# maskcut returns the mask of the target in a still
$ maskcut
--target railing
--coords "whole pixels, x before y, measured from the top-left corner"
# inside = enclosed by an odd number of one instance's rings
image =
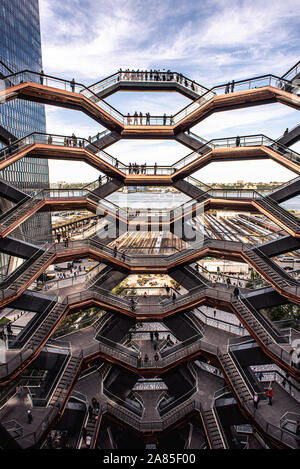
[[[265,332],[269,332],[269,334],[268,334],[270,338],[268,341],[264,340],[264,342],[269,351],[275,355],[278,358],[289,365],[291,365],[292,364],[291,355],[278,344],[275,341],[270,333],[271,328],[266,329],[261,323],[261,319],[257,319],[259,328],[264,328]],[[231,345],[235,344],[236,345],[242,344],[242,342],[238,343],[235,341],[230,340]],[[253,340],[250,336],[249,340],[246,336],[245,338],[246,342],[250,342]],[[256,319],[256,316],[252,313],[251,309],[247,309]],[[252,326],[254,331],[257,326]]]
[[[51,397],[55,391],[57,387],[62,375],[63,375],[64,371],[68,365],[68,360],[70,359],[71,355],[71,350],[69,349],[65,349],[63,350],[67,350],[68,354],[66,354],[65,358],[57,371],[57,372],[54,378],[51,382],[50,388],[48,390],[47,395],[43,397],[39,397],[34,393],[34,389],[30,386],[24,386],[27,390],[32,402],[33,406],[38,407],[47,407],[51,399]]]
[[[122,169],[126,174],[131,175],[164,175],[171,175],[175,172],[174,168],[173,168],[169,166],[158,166],[157,164],[153,165],[149,165],[145,163],[140,165],[136,164],[129,164],[126,168]]]
[[[148,369],[159,368],[163,368],[175,363],[180,360],[203,350],[216,353],[217,347],[203,340],[200,340],[203,334],[197,334],[190,338],[171,347],[165,351],[158,354],[157,360],[152,357],[148,357],[148,359],[138,357],[138,352],[123,345],[115,342],[105,337],[98,334],[96,338],[99,343],[86,347],[83,351],[85,357],[95,354],[99,352],[112,357],[135,368]]]
[[[79,148],[86,149],[90,151],[101,160],[102,159],[110,165],[126,173],[126,167],[121,161],[102,150],[101,150],[87,139],[81,137],[50,134],[34,132],[14,142],[10,145],[0,150],[0,162],[4,161],[15,154],[23,150],[27,146],[38,144],[58,146],[70,148]]]
[[[203,145],[203,144],[207,144],[208,142],[207,140],[194,133],[189,130],[190,131],[185,132],[185,135],[188,136],[192,137],[192,138],[197,140],[198,141]]]
[[[190,249],[187,249],[168,256],[159,255],[161,265],[168,265],[180,259],[186,258],[194,253],[199,249],[203,249],[208,246],[211,246],[218,249],[238,250],[240,252],[248,252],[250,248],[247,244],[243,244],[239,242],[216,240],[212,240],[209,238],[205,238],[204,241],[192,244]],[[70,242],[67,246],[73,249],[81,249],[90,247],[93,249],[100,249],[101,253],[106,254],[113,258],[136,265],[139,263],[139,258],[135,256],[130,256],[116,249],[112,249],[94,239],[89,239],[87,240]],[[267,262],[272,269],[279,272],[284,279],[290,279],[287,284],[289,289],[295,290],[297,293],[297,282],[287,275],[285,271],[282,273],[281,269],[272,263],[267,258]],[[60,243],[56,243],[48,247],[42,255],[48,259],[50,254],[54,254],[64,251],[66,248]],[[152,265],[153,256],[142,256],[147,265]],[[7,297],[7,295],[12,294],[8,291],[2,290],[3,297]],[[260,252],[259,256],[262,260],[264,255]]]
[[[33,335],[36,331],[36,321],[39,321],[42,315],[42,319],[38,327],[41,327],[43,323],[46,319],[48,315],[53,309],[57,303],[56,297],[54,300],[50,301],[48,305],[44,311],[31,320],[31,324],[22,329],[22,338],[18,340],[18,339],[11,338],[8,342],[8,346],[9,350],[17,350],[25,346],[26,346],[27,342],[31,339]]]
[[[109,182],[109,178],[106,176],[102,175],[101,178],[101,183],[99,179],[99,178],[96,180],[83,187],[83,190],[93,191],[100,188],[108,182]]]
[[[200,190],[204,192],[207,192],[213,189],[212,187],[200,181],[194,177],[190,176],[189,176],[183,180],[191,184]]]
[[[87,406],[88,401],[87,396],[80,392],[73,390],[72,393],[71,398],[73,398],[79,401],[84,403]]]
[[[98,323],[98,318],[99,314],[102,314],[98,311],[96,311],[91,317],[81,320],[80,319],[80,323],[76,323],[76,322],[58,328],[51,337],[54,339],[68,335],[79,330],[81,330],[90,326],[94,326],[94,324]]]
[[[183,403],[193,396],[197,391],[197,387],[193,386],[192,388],[183,395],[163,406],[162,405],[158,406],[158,410],[161,417],[171,411],[179,405]]]
[[[262,205],[267,205],[271,213],[275,213],[276,218],[289,226],[290,226],[296,231],[298,231],[300,227],[300,219],[296,216],[286,210],[282,208],[271,198],[267,196],[260,198],[260,203],[264,204]]]
[[[298,424],[300,421],[300,414],[292,412],[287,412],[281,417],[280,422],[280,427],[287,431],[296,436],[300,445],[300,436],[298,435],[297,434],[297,430]]]
[[[119,294],[124,292],[124,296],[127,297],[131,297],[142,296],[146,297],[150,295],[161,296],[166,295],[166,290],[164,286],[154,286],[150,287],[146,286],[144,287],[124,287],[119,293]],[[169,288],[172,290],[172,287]]]
[[[14,420],[10,420],[10,421],[5,422],[2,424],[3,426],[10,435],[15,439],[17,439],[23,436],[23,428],[19,423]]]
[[[265,365],[260,366],[259,365],[251,367],[255,373],[256,376],[259,382],[265,382],[270,383],[274,381],[288,394],[300,404],[300,389],[294,384],[290,381],[288,376],[284,376],[280,371],[276,365],[274,365],[269,368]]]
[[[214,398],[213,396],[214,401],[224,396],[232,393],[230,388],[227,386],[225,386],[214,393]]]
[[[1,215],[0,220],[0,229],[3,230],[17,219],[19,214],[19,209],[24,210],[25,208],[29,212],[31,208],[32,208],[41,201],[43,200],[42,193],[43,195],[43,190],[39,190],[38,192],[32,193],[23,199],[21,201],[6,212]]]
[[[283,344],[290,343],[289,336],[283,333],[270,321],[259,311],[255,308],[253,306],[249,300],[243,294],[239,300],[238,300],[242,309],[244,306],[259,323],[259,327],[263,327],[264,329],[270,337],[269,341],[270,340],[274,340],[279,343],[285,343]]]
[[[130,400],[132,399],[125,400],[118,396],[114,394],[103,384],[103,392],[104,396],[108,398],[112,401],[116,403],[120,408],[124,408],[132,413],[137,417],[141,417],[142,415],[143,410],[142,408],[142,404],[138,401]],[[137,402],[137,406],[133,403]]]
[[[194,362],[195,364],[195,365],[206,372],[207,372],[216,376],[218,376],[221,378],[223,378],[223,374],[222,373],[219,369],[212,365],[201,361],[202,360],[198,359]]]
[[[259,247],[255,247],[252,252],[257,253],[261,260],[262,261],[268,264],[270,268],[280,275],[281,279],[280,281],[285,283],[291,291],[297,294],[298,284],[297,280],[296,280],[292,277],[276,263],[271,261],[270,260],[263,252]]]
[[[255,421],[266,434],[272,437],[288,446],[292,448],[298,448],[298,444],[297,439],[284,430],[266,421],[264,417],[260,413],[259,409],[256,409],[253,404],[253,400],[250,398],[246,399],[241,395],[241,391],[238,386],[235,386],[235,390],[243,406],[246,410],[253,418]],[[227,366],[222,358],[222,354],[220,352],[219,357],[223,364],[225,371],[231,381],[230,373],[226,370]],[[234,368],[239,371],[238,373],[242,380],[240,369]]]
[[[5,363],[0,364],[0,378],[7,376],[13,372],[27,360],[34,352],[43,339],[44,338],[39,337],[39,328],[43,326],[48,316],[44,314],[44,316],[41,322],[37,328],[33,332],[32,337],[28,338],[26,343],[22,342],[21,346],[24,348],[20,351],[18,351],[10,360]],[[55,303],[52,301],[48,307],[49,314],[56,311],[55,319],[57,319],[58,315],[57,313],[60,313],[60,308],[64,308],[67,304],[66,299],[62,303],[54,305],[54,309],[50,307]],[[47,323],[46,329],[48,332],[50,326]]]
[[[291,180],[287,181],[287,182],[282,184],[272,191],[269,195],[270,198],[274,193],[275,193],[288,186],[296,182],[298,181],[296,180],[300,180],[300,176],[298,176],[296,177]]]
[[[160,245],[156,246],[157,245],[149,246],[137,246],[128,244],[121,247],[120,250],[125,253],[128,253],[128,258],[132,257],[132,258],[140,256],[150,256],[148,255],[157,256],[167,256],[179,251],[179,248],[176,246],[164,246]],[[135,244],[134,240],[132,244]]]
[[[175,300],[164,300],[158,305],[149,305],[141,304],[141,311],[149,311],[157,312],[157,307],[164,312],[167,312],[178,307],[184,306],[208,294],[215,298],[219,298],[225,301],[231,301],[232,296],[230,292],[219,291],[214,288],[204,286],[193,289],[187,294],[180,297]],[[130,311],[131,309],[131,304],[126,299],[117,297],[100,288],[94,289],[91,291],[87,291],[72,295],[66,298],[65,302],[71,304],[75,303],[82,300],[91,299],[94,295],[98,298],[102,299],[106,304],[114,305],[120,308]],[[290,363],[290,359],[289,354],[276,344],[271,343],[269,346],[272,352],[274,348],[274,353],[281,358]],[[2,369],[8,370],[10,364],[3,364]],[[228,243],[224,244],[224,242],[217,242],[221,245],[226,247]],[[22,364],[22,354],[18,355],[19,356]],[[18,362],[19,358],[15,358],[14,363]],[[235,244],[230,241],[230,245]]]
[[[58,408],[54,407],[48,408],[48,413],[42,420],[35,431],[24,434],[18,438],[17,437],[17,441],[20,440],[19,443],[22,448],[30,448],[37,444],[45,433],[47,429],[54,420],[58,413]]]
[[[42,290],[45,291],[56,289],[60,289],[74,285],[78,285],[80,283],[86,282],[90,282],[101,272],[105,269],[105,264],[99,264],[94,267],[93,266],[89,272],[84,272],[75,276],[65,278],[61,279],[48,280],[42,284]],[[77,242],[74,240],[75,248]],[[60,252],[58,248],[56,252]]]
[[[290,80],[290,81],[294,79],[296,75],[300,73],[300,61],[298,61],[295,65],[290,68],[281,78],[286,80]]]
[[[112,313],[107,312],[103,312],[105,313],[93,324],[94,332],[94,337],[96,337],[98,333],[102,330],[106,323],[113,317]]]
[[[262,146],[270,147],[270,149],[276,151],[286,158],[293,162],[300,163],[300,154],[280,144],[276,141],[262,134],[257,134],[253,135],[213,139],[200,146],[198,150],[194,151],[177,161],[172,166],[176,171],[198,159],[204,154],[214,149],[223,148],[249,147]]]
[[[89,139],[90,142],[93,143],[97,142],[103,138],[111,134],[111,131],[107,129],[105,131],[99,132],[94,136]]]
[[[297,124],[297,125],[291,128],[287,128],[287,129],[284,133],[280,135],[276,141],[278,141],[282,139],[286,134],[291,134],[295,129],[299,128],[299,124]]]
[[[291,448],[298,449],[299,445],[299,438],[293,435],[289,432],[266,421],[264,417],[260,414],[259,409],[255,409],[251,400],[247,400],[240,398],[242,401],[244,406],[248,412],[253,417],[256,422],[265,433],[269,436],[281,442],[285,445]]]
[[[51,248],[47,250],[47,244],[42,247],[36,251],[36,253],[27,260],[21,264],[18,268],[1,283],[0,288],[0,298],[3,300],[9,297],[17,292],[20,287],[19,282],[22,281],[22,276],[28,273],[28,269],[35,269],[35,264],[39,262],[44,258],[46,263],[52,251]]]
[[[216,96],[231,93],[238,91],[246,91],[252,89],[270,86],[280,89],[284,89],[287,91],[294,93],[297,91],[298,87],[294,85],[289,81],[272,75],[266,75],[255,78],[228,83],[224,85],[219,85],[209,90],[193,103],[187,106],[183,109],[173,116],[174,123],[176,124],[192,113],[201,107]]]
[[[74,93],[79,93],[87,98],[102,110],[110,115],[119,122],[123,122],[124,116],[109,104],[102,100],[83,84],[75,83],[77,82],[57,78],[52,76],[25,70],[12,75],[6,76],[3,80],[5,88],[9,88],[15,86],[25,83],[37,83],[41,85]]]
[[[95,94],[101,93],[101,92],[117,83],[136,82],[140,83],[141,82],[149,83],[153,82],[158,83],[164,83],[175,82],[187,88],[200,95],[206,92],[208,89],[187,78],[178,72],[150,70],[151,71],[139,71],[121,70],[116,73],[90,86],[89,89]]]
[[[34,204],[39,202],[43,200],[52,199],[57,199],[70,198],[73,200],[80,199],[78,200],[85,199],[97,203],[98,205],[97,209],[98,209],[97,213],[98,217],[107,213],[114,217],[122,217],[125,223],[129,219],[131,215],[128,210],[124,210],[117,205],[94,193],[89,189],[86,188],[82,189],[75,188],[69,189],[63,189],[43,189],[39,191],[36,195],[29,200],[30,204]],[[0,225],[5,223],[6,225],[10,222],[14,221],[18,212],[16,210],[9,214],[0,221]],[[27,200],[24,205],[20,204],[20,208],[26,207]]]
[[[105,151],[101,150],[90,141],[80,137],[46,134],[36,132],[14,142],[9,146],[3,148],[0,152],[0,163],[21,151],[26,147],[36,144],[42,144],[66,147],[87,149],[93,153],[96,157],[112,166],[117,170],[129,175],[139,174],[144,175],[171,175],[182,168],[198,159],[205,153],[218,148],[229,148],[253,146],[265,146],[278,153],[294,163],[300,164],[300,154],[284,146],[262,134],[237,137],[214,139],[204,144],[196,151],[190,153],[176,162],[171,166],[163,166],[142,164],[138,165],[132,164],[126,165],[116,158],[112,156]],[[200,182],[200,188],[199,181],[189,177],[188,182],[198,187],[206,192],[212,188]],[[236,190],[240,197],[244,191]],[[258,194],[262,195],[253,190],[253,194]]]
[[[142,118],[128,115],[124,116],[109,104],[102,100],[89,88],[74,81],[63,80],[55,77],[25,70],[12,75],[9,75],[2,80],[6,88],[29,82],[60,89],[74,93],[79,93],[87,98],[98,107],[123,125],[139,125],[139,119],[142,119],[142,125],[164,125],[173,126],[201,107],[216,96],[231,93],[237,91],[242,91],[269,86],[284,90],[293,93],[297,93],[298,87],[287,80],[271,75],[266,75],[244,80],[237,81],[214,87],[203,94],[194,102],[183,109],[173,116],[147,116]]]
[[[235,324],[233,324],[223,320],[214,318],[206,315],[202,310],[198,309],[197,310],[197,316],[200,317],[202,322],[207,325],[213,327],[223,330],[236,335],[242,336],[242,337],[247,335],[248,333],[246,329],[241,325],[240,326]]]
[[[201,268],[201,273],[205,276],[207,280],[211,281],[213,279],[214,281],[217,276],[217,280],[224,279],[224,282],[219,282],[222,283],[227,284],[229,278],[231,285],[236,285],[236,286],[254,290],[262,288],[268,285],[263,278],[254,280],[250,278],[244,278],[236,277],[232,275],[226,274],[216,271],[212,272],[207,269],[201,264],[197,264],[199,270]],[[244,283],[244,286],[240,285]]]
[[[191,399],[177,407],[166,414],[159,420],[144,421],[133,413],[126,409],[122,407],[114,405],[109,402],[105,403],[104,411],[108,412],[112,415],[120,419],[139,431],[163,431],[171,425],[179,420],[194,410],[202,410],[200,401],[197,399]]]
[[[41,247],[36,249],[35,253],[29,258],[25,260],[24,261],[21,265],[10,274],[7,276],[3,276],[3,280],[0,285],[1,290],[7,287],[11,283],[11,279],[14,278],[20,274],[22,274],[24,269],[26,270],[29,267],[45,253],[47,249],[48,244],[44,243]]]
[[[111,294],[105,290],[99,287],[94,286],[91,290],[83,291],[78,293],[74,293],[66,297],[66,302],[70,305],[86,300],[89,300],[93,298],[93,296],[98,299],[102,300],[107,303],[109,301],[110,304],[117,307],[130,311],[129,302],[123,298],[119,298],[115,295]]]

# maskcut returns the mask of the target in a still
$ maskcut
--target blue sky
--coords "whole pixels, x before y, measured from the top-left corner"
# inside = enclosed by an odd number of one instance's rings
[[[68,0],[40,0],[44,72],[89,84],[115,72],[120,68],[140,69],[163,68],[181,72],[199,83],[209,87],[229,81],[252,77],[270,73],[280,76],[299,59],[300,28],[299,23],[299,0],[247,0],[207,0],[201,1],[179,0]],[[263,106],[215,114],[191,129],[207,139],[226,136],[262,133],[274,138],[278,137],[286,127],[294,127],[298,122],[297,111],[279,104]],[[174,142],[151,141],[122,141],[110,147],[107,151],[125,162],[142,160],[167,164],[188,153],[188,149]],[[287,180],[294,175],[270,162],[258,162],[210,165],[196,175],[203,181],[233,180],[244,179],[245,169],[250,180]],[[138,111],[162,114],[179,110],[190,101],[176,93],[118,93],[107,100],[124,113]],[[79,136],[95,135],[100,129],[99,125],[79,112],[47,106],[48,131],[61,134],[74,132]],[[76,181],[79,173],[84,180],[96,179],[98,173],[84,164],[50,162],[51,179],[60,181],[67,170],[69,180]],[[300,150],[296,144],[293,149]]]

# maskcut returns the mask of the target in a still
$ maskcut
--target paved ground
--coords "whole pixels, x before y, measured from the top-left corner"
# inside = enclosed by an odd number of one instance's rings
[[[200,399],[203,409],[206,410],[212,408],[213,404],[214,393],[224,387],[224,379],[214,375],[201,369],[197,368],[198,390],[197,395]]]
[[[300,420],[300,404],[279,386],[277,383],[273,382],[272,386],[274,394],[273,401],[273,405],[271,406],[268,405],[268,401],[260,401],[258,407],[258,413],[264,417],[266,421],[276,426],[280,427],[280,418],[287,412],[293,412],[299,415]]]
[[[1,408],[0,413],[0,420],[2,425],[7,426],[7,423],[13,421],[23,427],[23,432],[21,437],[17,440],[20,445],[25,448],[29,445],[33,443],[33,433],[47,428],[47,419],[54,408],[32,407],[30,400],[26,397],[26,393],[21,394],[17,393],[8,400],[4,407]],[[27,413],[27,409],[30,409],[33,417],[32,423],[28,424]]]

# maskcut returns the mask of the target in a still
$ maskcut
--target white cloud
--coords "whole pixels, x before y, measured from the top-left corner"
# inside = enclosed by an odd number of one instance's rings
[[[221,80],[224,82],[231,77],[234,69],[236,78],[279,71],[283,73],[297,58],[288,44],[298,44],[293,27],[298,0],[288,0],[284,2],[252,0],[251,2],[223,0],[204,2],[195,5],[185,0],[180,4],[167,0],[162,4],[156,1],[122,1],[106,2],[99,0],[92,2],[92,10],[89,9],[89,2],[81,2],[79,9],[75,6],[70,12],[68,0],[56,12],[58,3],[52,0],[40,0],[43,36],[44,64],[47,71],[75,76],[93,80],[117,71],[120,67],[145,69],[157,64],[165,63],[167,67],[173,65],[190,72],[193,78],[212,85]]]
[[[180,71],[206,86],[213,86],[217,84],[269,73],[281,75],[297,61],[296,46],[299,41],[299,32],[296,28],[297,19],[295,13],[299,7],[298,0],[275,1],[271,0],[250,0],[203,0],[197,3],[186,0],[95,0],[67,0],[63,3],[57,0],[40,0],[44,69],[46,73],[90,83],[115,72],[121,67],[130,69],[169,68]],[[215,114],[193,128],[199,135],[210,138],[228,135],[271,132],[273,137],[279,136],[286,126],[293,126],[294,111],[283,106],[270,105],[254,108]],[[166,164],[190,152],[184,147],[160,142],[126,142],[111,146],[108,151],[128,161],[138,161],[139,156],[149,162],[160,161]],[[180,107],[186,106],[181,97],[171,94],[169,100],[140,93],[129,99],[119,94],[107,99],[124,113],[126,109],[142,111],[149,110],[151,114],[172,113]],[[81,136],[94,135],[100,130],[98,124],[79,113],[47,107],[47,122],[49,131],[62,134],[76,133]],[[223,177],[224,166],[215,166],[211,176]],[[50,163],[53,170],[59,177],[59,163]],[[268,176],[278,175],[277,169],[271,167]],[[75,181],[79,169],[69,170],[69,176],[73,173]],[[213,164],[205,170],[209,176]]]
[[[277,103],[273,104],[255,107],[216,113],[215,113],[198,124],[190,130],[204,137],[215,138],[219,136],[241,135],[258,134],[266,134],[271,138],[278,138],[288,125],[286,125],[286,120],[291,117],[296,117],[297,112],[286,106]],[[272,131],[270,134],[270,127]]]

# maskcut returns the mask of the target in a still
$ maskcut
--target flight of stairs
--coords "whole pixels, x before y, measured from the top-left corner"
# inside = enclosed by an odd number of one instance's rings
[[[195,199],[199,197],[201,197],[201,201],[203,201],[205,192],[199,188],[195,185],[183,179],[173,182],[173,186],[180,191],[187,195],[193,199]],[[204,198],[208,198],[209,196],[208,195]]]
[[[92,193],[101,198],[105,198],[119,189],[124,186],[123,182],[115,178],[111,180],[102,185],[95,189]],[[87,198],[89,198],[89,194],[88,193]]]
[[[35,261],[26,268],[26,270],[21,273],[18,277],[14,279],[12,285],[7,285],[7,287],[4,291],[4,298],[11,296],[11,292],[18,292],[29,280],[33,278],[33,277],[50,259],[53,255],[53,253],[50,249],[42,253]],[[21,270],[22,272],[22,265]]]
[[[121,135],[115,131],[111,131],[110,133],[105,133],[102,137],[100,133],[100,139],[94,141],[92,145],[91,146],[87,146],[88,149],[94,153],[97,153],[98,150],[102,150],[106,148],[121,139]],[[95,148],[93,147],[97,147],[97,149]]]
[[[202,413],[203,418],[208,437],[210,444],[211,449],[226,449],[214,414],[213,409],[208,409],[210,410],[204,410]]]
[[[232,300],[232,304],[234,308],[238,313],[244,320],[251,330],[259,339],[263,343],[267,346],[272,342],[270,337],[260,323],[242,301],[238,299]]]
[[[264,197],[256,201],[260,206],[266,210],[277,219],[284,223],[286,227],[290,228],[292,230],[297,233],[300,233],[300,221],[298,218],[281,207],[274,201],[268,197]]]
[[[271,193],[268,197],[274,201],[278,203],[281,203],[285,201],[298,195],[299,195],[300,191],[300,176],[297,177],[280,186]]]
[[[79,372],[81,363],[81,356],[71,356],[60,378],[53,394],[49,402],[49,406],[54,406],[58,407],[62,409],[67,398],[70,392],[74,381]]]
[[[51,309],[45,319],[36,330],[31,337],[28,343],[28,347],[33,349],[39,346],[50,334],[53,328],[61,316],[65,309],[66,305],[62,303],[58,303]]]
[[[254,249],[248,249],[244,251],[247,257],[257,268],[257,270],[261,269],[269,278],[273,280],[274,283],[283,289],[290,289],[288,288],[297,285],[297,281],[293,279],[283,270],[273,262],[267,258],[261,255]]]
[[[249,401],[252,397],[245,383],[237,369],[237,368],[232,359],[229,353],[226,353],[219,356],[219,359],[226,374],[232,384],[232,386],[241,401]]]
[[[38,198],[34,197],[36,198],[31,198],[19,206],[17,207],[13,207],[13,209],[9,210],[9,213],[5,214],[0,218],[0,233],[4,232],[12,225],[16,222],[23,218],[26,214],[30,213],[35,207],[37,207],[42,200],[42,198]]]

